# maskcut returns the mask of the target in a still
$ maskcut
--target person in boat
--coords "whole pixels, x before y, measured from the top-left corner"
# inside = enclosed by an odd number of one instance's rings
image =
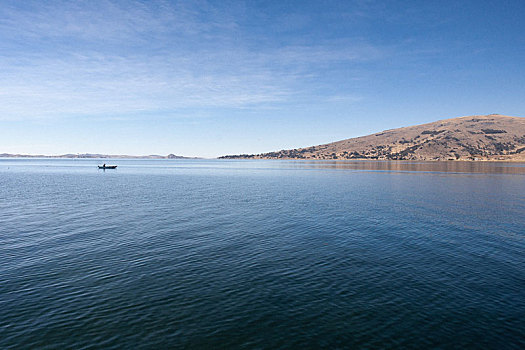
[[[105,162],[103,165],[104,169],[106,166]]]

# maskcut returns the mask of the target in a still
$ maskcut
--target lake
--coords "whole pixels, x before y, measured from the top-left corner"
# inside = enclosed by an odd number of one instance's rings
[[[521,349],[525,348],[525,163],[322,161],[16,159],[0,159],[0,349],[148,349],[171,348],[211,349],[462,348]],[[118,164],[117,170],[98,170],[96,164]]]

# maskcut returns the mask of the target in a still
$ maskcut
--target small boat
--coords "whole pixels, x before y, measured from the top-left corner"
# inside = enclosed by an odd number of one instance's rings
[[[105,165],[105,164],[102,166],[98,166],[99,169],[116,169],[117,167],[117,165]]]

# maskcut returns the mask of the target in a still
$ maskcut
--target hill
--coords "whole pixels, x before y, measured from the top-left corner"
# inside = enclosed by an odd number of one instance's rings
[[[396,160],[494,160],[525,161],[525,118],[505,116],[496,114],[481,116],[470,116],[441,120],[426,124],[387,130],[374,134],[316,146],[252,155],[232,155],[219,157],[225,159],[245,158],[254,159],[363,159]]]
[[[97,159],[101,158],[104,159],[108,158],[117,159],[196,159],[198,158],[180,156],[172,154],[166,156],[158,155],[147,155],[143,156],[125,155],[118,155],[96,154],[84,153],[86,154],[75,154],[51,155],[38,155],[16,154],[1,153],[0,158],[72,158],[76,159],[80,158],[85,159]]]

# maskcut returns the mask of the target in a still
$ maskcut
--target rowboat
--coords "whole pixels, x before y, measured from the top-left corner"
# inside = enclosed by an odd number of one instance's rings
[[[116,169],[117,167],[117,165],[105,165],[101,166],[98,166],[99,169]]]

